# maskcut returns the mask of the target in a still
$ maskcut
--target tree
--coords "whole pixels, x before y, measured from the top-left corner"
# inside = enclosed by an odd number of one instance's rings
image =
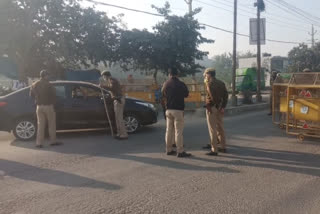
[[[256,53],[252,53],[252,52],[248,50],[247,52],[243,53],[238,53],[238,58],[250,58],[257,57],[257,54]]]
[[[3,6],[10,11],[6,19],[1,21],[6,28],[7,32],[10,32],[10,37],[6,40],[7,47],[4,52],[8,56],[15,61],[19,68],[20,76],[38,76],[39,70],[45,68],[55,72],[64,68],[62,67],[77,68],[81,64],[88,66],[88,61],[94,64],[101,62],[112,62],[118,60],[118,55],[116,51],[118,49],[121,31],[118,26],[120,19],[107,17],[105,13],[95,11],[93,8],[82,8],[77,0],[5,0]]]
[[[222,53],[224,54],[217,55],[213,57],[213,61],[211,66],[215,68],[217,73],[217,78],[223,80],[227,85],[231,85],[232,79],[232,54],[230,53]],[[253,53],[249,51],[248,51],[244,53],[237,53],[237,59],[245,58],[249,58],[256,57],[256,54]],[[239,63],[237,60],[237,68]]]
[[[232,54],[230,53],[225,53],[223,54],[214,56],[213,59],[212,68],[213,66],[216,70],[216,74],[217,78],[223,81],[228,85],[230,85],[232,81],[232,65],[233,61]]]
[[[310,48],[305,44],[301,44],[297,47],[295,47],[288,53],[288,57],[290,64],[288,68],[289,72],[299,72],[306,68],[308,68],[315,72],[320,72],[320,43],[316,43],[316,44],[314,48]]]
[[[166,73],[170,66],[175,66],[181,71],[182,75],[193,74],[200,71],[203,67],[198,64],[195,60],[200,60],[209,53],[198,50],[200,44],[207,43],[211,43],[214,41],[202,37],[199,31],[204,28],[200,25],[198,21],[194,19],[194,14],[198,13],[201,10],[197,10],[192,14],[187,14],[184,16],[171,15],[170,7],[169,3],[166,3],[164,8],[158,8],[153,6],[165,19],[153,27],[153,32],[149,32],[146,30],[138,30],[128,31],[122,34],[120,49],[120,55],[125,58],[122,62],[128,63],[132,63],[135,68],[153,70],[155,79],[158,71]]]

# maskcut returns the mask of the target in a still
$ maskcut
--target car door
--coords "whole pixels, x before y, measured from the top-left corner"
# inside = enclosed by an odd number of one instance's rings
[[[65,123],[66,123],[65,119],[65,115],[64,111],[66,100],[67,100],[66,89],[65,85],[61,84],[56,84],[52,85],[54,86],[56,93],[56,102],[55,106],[56,116],[56,122],[57,130],[61,130],[65,129]]]
[[[68,88],[67,90],[68,96],[68,100],[67,105],[65,109],[65,114],[67,118],[68,122],[69,129],[82,129],[101,128],[106,127],[107,123],[107,118],[105,110],[103,101],[101,98],[101,92],[98,87],[94,87],[94,86],[80,83],[82,84],[68,84]]]

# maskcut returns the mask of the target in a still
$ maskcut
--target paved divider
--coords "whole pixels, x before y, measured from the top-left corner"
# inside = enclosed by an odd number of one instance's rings
[[[269,103],[256,103],[258,104],[242,105],[234,107],[228,106],[225,110],[225,116],[239,115],[240,114],[250,112],[267,110],[269,107]],[[186,111],[186,114],[194,113],[196,115],[200,117],[205,117],[206,115],[206,109],[204,108],[197,108],[199,109],[188,111]]]

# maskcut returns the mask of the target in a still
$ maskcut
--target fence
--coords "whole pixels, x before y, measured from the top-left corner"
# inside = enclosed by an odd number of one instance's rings
[[[124,92],[126,96],[135,98],[147,101],[153,103],[159,103],[161,95],[161,88],[162,84],[157,84],[151,79],[130,81],[121,79],[120,81]],[[198,81],[190,80],[184,80],[189,90],[189,97],[185,99],[186,104],[187,108],[196,108],[200,107],[205,100],[205,92],[203,83],[199,83]]]
[[[300,141],[303,141],[305,136],[320,138],[320,73],[295,73],[293,74],[286,74],[287,79],[282,76],[278,76],[273,86],[273,120],[275,124],[279,124],[281,128],[286,128],[286,133],[290,135],[296,135]]]

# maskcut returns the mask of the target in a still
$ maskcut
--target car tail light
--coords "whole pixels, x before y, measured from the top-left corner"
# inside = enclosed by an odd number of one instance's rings
[[[7,104],[7,102],[0,102],[0,107],[6,106]]]

